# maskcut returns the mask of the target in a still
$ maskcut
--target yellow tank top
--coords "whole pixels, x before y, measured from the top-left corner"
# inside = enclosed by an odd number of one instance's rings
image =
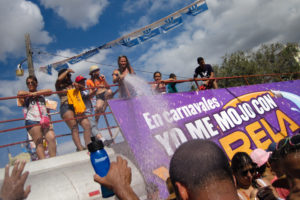
[[[68,90],[67,94],[68,100],[68,104],[73,104],[74,109],[76,114],[84,113],[86,109],[85,105],[82,99],[80,91],[77,89],[72,89]]]

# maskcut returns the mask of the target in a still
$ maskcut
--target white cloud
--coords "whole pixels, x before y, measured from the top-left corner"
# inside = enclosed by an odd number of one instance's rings
[[[154,0],[138,0],[140,1],[132,0],[126,0],[124,4],[123,5],[123,10],[127,15],[127,13],[131,13],[140,12],[142,9],[144,15],[139,17],[138,21],[134,21],[134,23],[130,28],[130,29],[122,31],[119,35],[124,35],[134,31],[135,30],[143,27],[154,22],[151,18],[154,17],[156,21],[162,18],[163,16],[161,18],[157,18],[158,13],[163,10],[168,10],[168,15],[173,13],[177,11],[178,10],[174,10],[175,6],[181,5],[185,6],[189,5],[188,1],[182,2],[184,1],[178,0],[171,0],[173,1],[165,0],[156,1]]]
[[[174,72],[183,76],[191,77],[194,69],[197,65],[196,58],[200,56],[204,57],[207,63],[216,64],[220,64],[223,56],[227,53],[231,53],[240,50],[250,50],[264,44],[278,42],[286,43],[287,42],[299,42],[300,36],[297,30],[300,30],[300,2],[297,0],[288,0],[284,1],[278,0],[267,1],[255,0],[248,1],[230,0],[207,0],[209,10],[194,17],[186,17],[184,21],[183,31],[176,38],[171,38],[165,37],[158,42],[152,41],[153,45],[138,61],[143,66],[147,66],[146,70],[152,71],[159,70],[164,73],[169,73]]]
[[[86,29],[92,26],[97,24],[100,16],[104,10],[104,8],[108,5],[108,1],[106,0],[71,0],[73,1],[67,0],[40,0],[41,4],[46,8],[50,8],[66,21],[67,23],[70,27]]]
[[[123,9],[125,12],[132,13],[140,10],[143,9],[148,13],[155,12],[161,10],[169,9],[176,5],[178,5],[180,2],[182,5],[182,0],[171,0],[173,1],[165,0],[159,0],[161,1],[153,0],[137,0],[139,1],[133,0],[126,0],[123,6]]]
[[[24,37],[25,33],[29,33],[31,37],[31,42],[36,45],[43,44],[48,44],[52,40],[47,32],[43,30],[44,26],[43,18],[38,7],[33,3],[28,1],[22,0],[0,0],[0,25],[1,23],[0,32],[0,37],[2,38],[0,41],[0,61],[5,61],[8,56],[15,57],[24,55],[25,49],[25,41]]]
[[[5,106],[0,106],[0,113],[2,113],[2,116],[4,112],[5,114],[6,115],[11,115],[15,113],[7,107]]]

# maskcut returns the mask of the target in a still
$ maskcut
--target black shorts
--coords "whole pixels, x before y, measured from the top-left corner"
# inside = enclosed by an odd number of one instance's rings
[[[63,120],[63,115],[69,110],[73,111],[75,114],[75,111],[73,105],[72,105],[66,103],[62,104],[61,103],[60,110],[60,115]]]
[[[104,101],[105,101],[105,94],[106,92],[105,91],[101,93],[96,95],[96,100],[100,99]]]

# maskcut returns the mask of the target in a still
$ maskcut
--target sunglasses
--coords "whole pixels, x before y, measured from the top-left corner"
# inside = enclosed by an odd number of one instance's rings
[[[36,85],[36,82],[34,81],[30,81],[25,83],[28,85]]]
[[[243,176],[247,176],[249,171],[251,173],[249,174],[254,174],[256,170],[253,168],[250,169],[241,171],[240,175],[241,174]]]
[[[113,73],[112,76],[119,76],[119,74],[117,73]]]

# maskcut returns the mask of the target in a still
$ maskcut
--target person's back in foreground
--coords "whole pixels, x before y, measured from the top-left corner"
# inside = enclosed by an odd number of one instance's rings
[[[226,155],[215,143],[207,140],[191,140],[181,145],[175,152],[170,163],[170,177],[176,193],[177,199],[190,200],[237,200],[239,199],[237,194],[232,175]]]

